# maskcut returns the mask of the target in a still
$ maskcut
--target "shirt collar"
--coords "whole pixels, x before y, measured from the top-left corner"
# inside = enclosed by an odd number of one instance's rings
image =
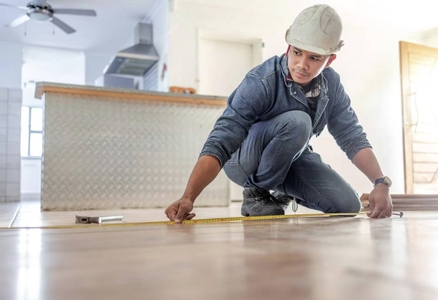
[[[304,93],[305,97],[309,98],[310,97],[317,97],[321,94],[322,86],[322,75],[320,74],[310,82],[311,86],[310,90]],[[287,81],[292,82],[294,82],[289,71],[287,74]]]

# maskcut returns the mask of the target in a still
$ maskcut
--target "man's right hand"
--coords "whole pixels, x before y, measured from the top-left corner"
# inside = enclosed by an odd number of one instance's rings
[[[185,198],[182,198],[177,201],[171,204],[165,211],[165,213],[169,219],[169,220],[174,221],[176,222],[174,223],[180,223],[184,220],[191,220],[194,216],[195,218],[196,214],[191,212],[193,208],[193,202]]]
[[[205,155],[199,158],[191,174],[185,191],[182,198],[170,205],[165,211],[165,213],[170,220],[180,224],[184,220],[190,220],[197,215],[191,212],[193,208],[193,203],[197,197],[206,186],[213,181],[213,180],[221,170],[220,162],[215,156]]]

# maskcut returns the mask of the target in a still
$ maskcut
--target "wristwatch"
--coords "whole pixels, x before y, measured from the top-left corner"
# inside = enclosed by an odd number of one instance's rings
[[[377,178],[374,183],[374,187],[375,186],[380,183],[382,183],[389,187],[391,187],[392,183],[391,179],[387,176],[382,176],[384,177]]]

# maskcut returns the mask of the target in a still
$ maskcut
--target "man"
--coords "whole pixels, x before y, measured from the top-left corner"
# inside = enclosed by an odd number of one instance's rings
[[[356,213],[360,211],[361,204],[357,194],[345,180],[321,160],[320,156],[312,150],[308,142],[313,135],[318,136],[326,125],[340,147],[352,161],[375,185],[370,195],[370,209],[368,216],[374,218],[390,217],[392,213],[392,203],[389,192],[391,181],[382,171],[355,113],[350,105],[350,100],[343,88],[339,76],[330,66],[343,44],[340,39],[342,31],[341,20],[335,10],[327,5],[314,5],[301,12],[286,33],[286,41],[289,45],[287,52],[280,57],[275,56],[250,71],[243,81],[229,97],[227,106],[222,115],[217,121],[205,144],[198,160],[192,172],[183,196],[164,211],[169,219],[178,222],[195,217],[192,211],[194,201],[205,187],[212,182],[222,168],[232,181],[244,187],[242,210],[242,216],[283,214],[291,199],[295,198],[299,204],[328,213]]]

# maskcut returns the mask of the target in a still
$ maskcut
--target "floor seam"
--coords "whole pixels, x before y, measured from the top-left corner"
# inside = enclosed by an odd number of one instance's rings
[[[9,223],[8,227],[11,228],[13,227],[13,223],[14,223],[19,212],[21,208],[21,204],[19,204],[10,222]]]

